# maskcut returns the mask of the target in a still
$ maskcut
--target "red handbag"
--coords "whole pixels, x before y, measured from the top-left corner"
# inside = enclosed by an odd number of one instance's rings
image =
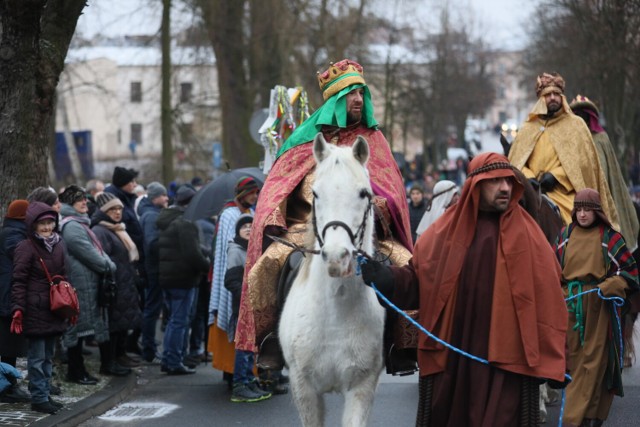
[[[79,315],[79,303],[76,291],[63,277],[59,275],[51,276],[42,258],[39,259],[50,283],[50,308],[53,313],[60,317],[68,319]]]

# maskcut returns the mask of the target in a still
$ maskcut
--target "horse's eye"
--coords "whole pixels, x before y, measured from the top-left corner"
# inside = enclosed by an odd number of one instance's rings
[[[317,199],[319,198],[317,193],[314,191],[312,191],[313,196],[316,200]]]
[[[361,189],[359,195],[360,198],[363,199],[367,197],[369,197],[369,192],[365,189]]]

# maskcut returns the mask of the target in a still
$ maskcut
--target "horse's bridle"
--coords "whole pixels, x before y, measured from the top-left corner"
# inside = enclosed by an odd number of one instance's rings
[[[355,234],[348,225],[341,221],[329,221],[323,228],[321,233],[318,232],[316,217],[315,200],[316,200],[315,193],[312,204],[312,223],[315,236],[321,248],[324,246],[324,239],[326,232],[329,227],[333,227],[335,229],[339,227],[343,228],[348,234],[352,244],[360,253],[364,240],[364,233],[367,219],[372,207],[372,196],[368,191],[365,195],[368,200],[367,206],[364,212],[362,220]],[[358,238],[358,244],[355,243]]]

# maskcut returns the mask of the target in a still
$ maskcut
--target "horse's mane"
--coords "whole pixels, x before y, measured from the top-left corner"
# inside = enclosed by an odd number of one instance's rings
[[[367,168],[362,166],[350,153],[347,153],[338,151],[334,151],[329,157],[335,157],[335,159],[328,159],[316,166],[316,178],[317,180],[319,170],[323,173],[330,175],[336,170],[340,168],[346,167],[350,175],[357,179],[364,171],[364,177],[366,178],[366,182],[369,183],[369,173]],[[346,147],[337,147],[340,148],[348,148]]]
[[[515,174],[517,179],[524,186],[524,191],[520,202],[523,207],[538,224],[539,220],[540,196],[522,172],[518,168],[513,168]]]

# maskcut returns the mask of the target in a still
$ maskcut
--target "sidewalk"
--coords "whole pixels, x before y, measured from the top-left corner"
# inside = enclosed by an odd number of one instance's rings
[[[34,427],[57,426],[75,426],[95,415],[101,414],[121,401],[132,391],[136,384],[138,374],[137,369],[126,377],[112,377],[99,374],[100,361],[98,347],[87,347],[93,354],[84,356],[86,369],[101,381],[96,385],[80,385],[66,381],[67,366],[57,361],[54,362],[54,371],[53,384],[61,388],[63,394],[52,397],[65,405],[58,413],[52,415],[31,411],[29,403],[0,403],[0,425],[16,427],[30,426]],[[23,376],[23,380],[19,383],[24,390],[28,389],[27,383],[24,379],[27,375],[26,358],[20,358],[17,365]]]

